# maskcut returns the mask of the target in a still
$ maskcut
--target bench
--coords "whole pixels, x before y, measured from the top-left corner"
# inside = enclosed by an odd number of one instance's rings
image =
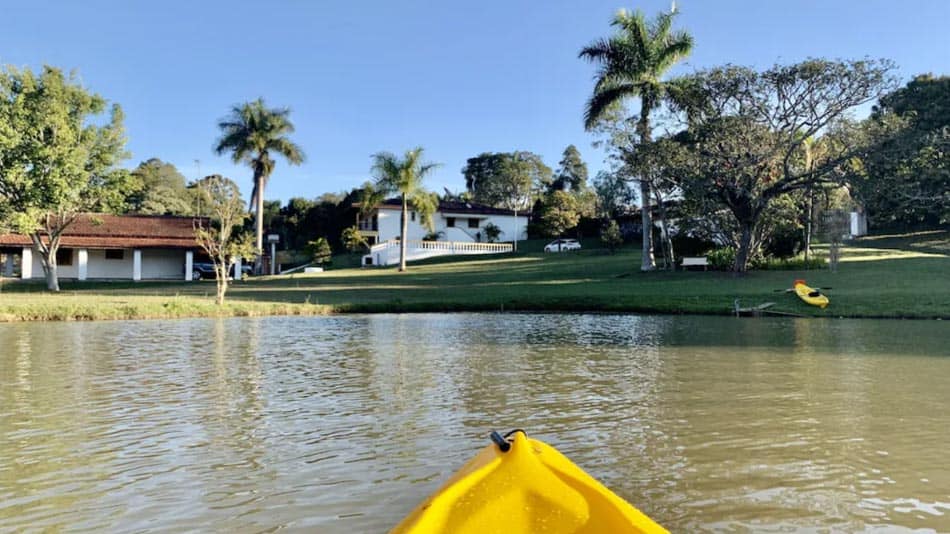
[[[681,265],[684,270],[687,270],[688,267],[703,267],[703,270],[707,270],[708,264],[708,260],[706,256],[700,257],[683,257]]]

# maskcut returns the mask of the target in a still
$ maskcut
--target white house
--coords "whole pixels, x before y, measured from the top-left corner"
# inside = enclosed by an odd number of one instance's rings
[[[199,249],[194,236],[194,217],[87,214],[81,216],[63,232],[57,256],[58,274],[61,279],[90,280],[98,279],[107,280],[191,280],[195,252]],[[5,255],[3,270],[5,276],[12,276],[17,265],[19,265],[19,277],[25,279],[44,279],[40,255],[34,248],[28,236],[16,234],[0,234],[0,252]]]
[[[485,227],[492,223],[502,231],[498,239],[502,242],[527,239],[528,214],[519,212],[516,216],[514,211],[479,204],[462,202],[440,201],[437,211],[433,217],[434,231],[440,241],[472,243],[487,242]],[[400,225],[401,203],[400,199],[388,199],[378,206],[368,215],[361,216],[357,213],[357,224],[362,234],[372,244],[400,238]],[[423,225],[418,214],[410,209],[407,240],[421,240],[431,232]]]
[[[508,242],[527,239],[528,214],[474,203],[450,201],[441,201],[433,218],[433,231],[423,225],[419,214],[410,209],[407,234],[407,247],[410,261],[438,255],[463,254],[484,254],[510,252],[513,247]],[[372,247],[370,253],[364,256],[364,265],[390,265],[398,261],[397,243],[401,233],[400,223],[401,209],[401,199],[389,199],[380,204],[368,214],[363,215],[357,214],[357,227]],[[503,243],[488,243],[486,229],[490,224],[500,229],[498,240]],[[427,236],[435,239],[424,240]]]

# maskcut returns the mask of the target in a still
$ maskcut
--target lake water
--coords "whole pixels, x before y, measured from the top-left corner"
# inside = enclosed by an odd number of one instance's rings
[[[362,316],[0,325],[0,530],[175,531],[186,529],[249,532],[288,529],[327,532],[382,532],[389,528],[487,442],[487,432],[521,427],[556,447],[612,489],[673,531],[950,531],[950,325],[941,321],[796,320],[588,315],[434,314]]]

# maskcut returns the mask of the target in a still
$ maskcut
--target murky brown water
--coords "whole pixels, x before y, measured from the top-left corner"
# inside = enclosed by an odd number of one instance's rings
[[[844,531],[918,529],[950,532],[950,325],[940,322],[813,320],[740,320],[728,318],[553,315],[413,315],[16,325],[0,325],[0,530],[148,531],[209,530],[243,532],[289,529],[328,532],[384,532],[485,443],[488,430],[523,427],[557,447],[599,479],[673,531]]]

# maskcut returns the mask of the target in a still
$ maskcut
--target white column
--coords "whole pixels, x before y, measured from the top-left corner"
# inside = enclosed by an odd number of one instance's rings
[[[141,281],[141,273],[142,251],[139,249],[133,249],[133,268],[132,279],[135,281]]]
[[[23,247],[21,257],[21,279],[28,279],[32,278],[32,268],[33,264],[32,257],[32,253],[33,251],[31,247]]]
[[[77,269],[78,271],[77,276],[78,280],[82,281],[87,279],[88,265],[88,253],[87,249],[79,249],[78,254],[77,263],[78,261]]]
[[[235,257],[234,270],[234,280],[240,280],[243,278],[242,267],[242,258],[239,256]]]
[[[184,279],[187,281],[192,281],[193,261],[193,251],[189,250],[185,254],[185,266]]]

